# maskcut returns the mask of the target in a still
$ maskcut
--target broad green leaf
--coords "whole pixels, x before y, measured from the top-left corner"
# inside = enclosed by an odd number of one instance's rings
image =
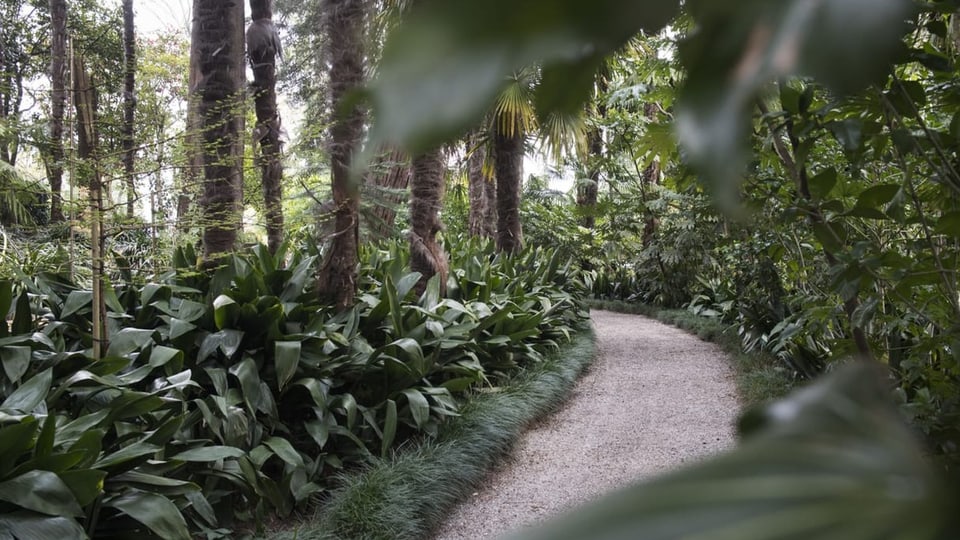
[[[826,198],[836,185],[838,180],[837,170],[833,166],[822,171],[809,179],[808,183],[811,194],[816,200],[821,200]]]
[[[51,387],[53,375],[53,370],[50,368],[40,373],[34,375],[8,396],[6,400],[0,405],[0,409],[22,411],[27,413],[31,413],[46,399]]]
[[[238,458],[247,454],[239,448],[228,446],[204,446],[193,449],[184,451],[170,457],[169,459],[181,461],[194,462],[211,462],[231,458]]]
[[[0,280],[0,338],[7,336],[9,332],[8,327],[7,320],[13,301],[13,284],[11,280]]]
[[[861,207],[880,209],[894,198],[901,189],[900,184],[883,184],[868,188],[862,192],[858,198],[856,206]]]
[[[933,540],[951,536],[947,527],[957,500],[927,462],[910,429],[902,421],[890,400],[885,376],[879,367],[864,364],[847,367],[746,419],[747,436],[739,448],[697,465],[620,491],[538,529],[516,536],[528,540],[622,540],[640,538],[646,540],[691,539],[714,540],[749,540],[825,538],[851,540]]]
[[[182,300],[178,310],[178,319],[187,322],[194,322],[201,318],[207,311],[207,306],[204,304],[188,300]]]
[[[241,387],[243,399],[251,413],[255,412],[260,404],[261,400],[261,390],[259,372],[256,364],[254,360],[247,356],[240,361],[229,368],[229,372],[239,380]]]
[[[129,462],[141,461],[147,456],[154,455],[163,448],[161,446],[140,441],[124,447],[117,451],[102,457],[95,462],[93,467],[98,469],[115,468],[132,468]]]
[[[12,335],[27,334],[31,332],[33,328],[33,316],[28,293],[24,290],[17,299],[11,330]]]
[[[274,352],[279,389],[282,391],[294,376],[296,372],[301,356],[301,349],[302,345],[300,341],[276,341]]]
[[[60,317],[64,319],[75,313],[79,312],[81,309],[88,308],[92,301],[92,291],[72,291],[66,298]]]
[[[64,517],[47,515],[25,511],[19,511],[0,514],[0,536],[5,539],[32,540],[73,539],[83,539],[87,538],[86,532],[75,519]]]
[[[111,339],[109,347],[106,356],[118,357],[122,357],[139,350],[152,341],[155,330],[132,328],[124,328],[115,334]]]
[[[279,457],[285,462],[295,467],[304,467],[304,462],[300,455],[286,439],[279,437],[270,437],[263,442],[268,447]]]
[[[182,363],[183,352],[179,350],[164,346],[154,346],[150,352],[149,362],[148,362],[151,367],[160,367],[165,365],[177,358],[181,358],[180,362]]]
[[[56,473],[40,470],[33,470],[0,483],[0,499],[26,509],[54,516],[80,516],[84,513],[69,488]]]
[[[381,453],[381,458],[386,458],[395,438],[397,427],[397,404],[393,399],[387,399],[385,407],[386,414],[382,430]]]
[[[368,148],[380,148],[384,142],[398,143],[413,155],[427,150],[467,129],[491,107],[507,76],[521,69],[537,63],[546,68],[560,63],[580,65],[584,71],[593,67],[583,60],[606,54],[616,49],[639,31],[657,31],[674,16],[678,7],[677,0],[649,0],[641,3],[627,0],[597,0],[587,3],[576,0],[530,0],[518,3],[508,0],[477,2],[470,0],[429,0],[416,5],[410,15],[388,39],[378,73],[368,92],[376,120],[371,132],[372,142]],[[552,85],[555,103],[566,103],[563,86]]]
[[[11,470],[27,451],[35,445],[35,437],[40,426],[34,417],[27,417],[18,423],[0,428],[0,477],[4,477]]]
[[[951,236],[955,238],[960,238],[960,212],[955,211],[944,214],[937,223],[935,231],[939,234],[943,234]]]
[[[105,502],[105,506],[117,509],[148,527],[155,534],[161,538],[172,540],[190,540],[191,536],[184,519],[178,508],[167,498],[161,495],[137,490],[130,490],[120,496],[112,498]]]
[[[234,299],[226,295],[220,295],[213,301],[214,317],[217,329],[222,330],[232,325],[235,321],[239,307]]]
[[[54,414],[49,414],[44,421],[36,442],[34,450],[34,457],[41,458],[50,455],[53,451],[56,437],[57,423],[57,416]]]
[[[411,414],[418,429],[423,429],[430,417],[430,406],[428,401],[424,395],[416,389],[409,388],[402,391],[402,393],[407,399]]]
[[[170,322],[169,339],[174,340],[192,331],[198,327],[193,324],[177,318],[171,318]]]
[[[91,469],[78,469],[66,471],[59,473],[59,477],[67,486],[80,506],[84,507],[90,504],[103,493],[104,480],[108,474],[103,471]]]
[[[0,362],[9,381],[19,384],[20,380],[27,371],[29,367],[32,351],[30,347],[26,346],[8,346],[4,347],[0,347]],[[6,325],[3,321],[0,325]]]

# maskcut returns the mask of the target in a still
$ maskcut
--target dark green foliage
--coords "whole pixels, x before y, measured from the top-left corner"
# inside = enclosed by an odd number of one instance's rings
[[[407,259],[400,249],[369,249],[365,255],[361,290],[354,309],[341,313],[319,304],[309,286],[317,258],[284,246],[273,256],[263,245],[229,258],[212,274],[196,272],[198,257],[190,246],[176,250],[175,270],[158,283],[119,285],[106,291],[110,320],[110,346],[103,361],[89,359],[91,293],[49,273],[0,282],[0,312],[11,314],[7,325],[0,325],[0,349],[4,370],[0,383],[1,482],[10,498],[0,500],[0,518],[50,531],[73,527],[71,536],[106,535],[142,529],[162,538],[186,538],[188,526],[212,538],[227,536],[238,521],[260,521],[272,512],[284,516],[330,489],[337,472],[384,456],[413,437],[432,436],[457,412],[472,388],[502,380],[537,364],[571,338],[574,328],[586,316],[580,296],[586,291],[568,262],[552,251],[529,250],[511,259],[494,253],[492,247],[472,243],[452,251],[455,264],[443,299],[434,280],[419,299],[411,290],[420,275],[407,273]],[[26,496],[35,489],[45,494],[34,502]]]
[[[374,539],[393,540],[425,538],[434,527],[440,524],[452,505],[469,494],[531,421],[550,412],[561,402],[579,374],[593,360],[594,346],[592,333],[584,327],[572,343],[534,367],[520,373],[492,391],[475,395],[460,412],[460,416],[446,423],[441,429],[438,437],[401,450],[361,472],[345,476],[343,486],[335,491],[320,510],[313,523],[273,536],[273,538],[322,539]]]

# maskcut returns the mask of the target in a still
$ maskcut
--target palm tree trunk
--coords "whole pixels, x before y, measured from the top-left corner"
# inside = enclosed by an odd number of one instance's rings
[[[182,170],[178,180],[177,197],[177,230],[181,233],[187,232],[193,224],[189,218],[191,203],[197,196],[199,189],[203,182],[204,156],[201,133],[202,125],[199,109],[199,98],[194,90],[198,87],[200,79],[200,67],[199,44],[197,40],[191,38],[189,57],[188,87],[192,90],[188,97],[186,127],[183,143],[186,156],[186,165]],[[193,0],[192,13],[198,13],[201,0]]]
[[[241,222],[242,184],[243,180],[242,157],[243,146],[241,136],[243,129],[242,101],[244,77],[244,4],[238,0],[196,0],[193,24],[193,40],[196,45],[199,62],[199,78],[194,90],[199,99],[199,115],[201,119],[204,160],[204,187],[202,200],[204,260],[208,267],[215,266],[221,257],[235,248]]]
[[[488,190],[488,185],[495,188],[492,179],[487,177],[483,170],[486,154],[483,148],[478,148],[480,141],[480,136],[475,134],[470,140],[471,154],[468,160],[468,179],[470,208],[468,224],[468,231],[471,236],[491,238],[495,237],[495,219],[493,220],[494,226],[490,226],[491,207],[495,206],[495,190]],[[491,191],[494,197],[490,198]]]
[[[253,139],[260,149],[257,162],[261,172],[261,179],[264,201],[268,248],[272,254],[276,252],[283,240],[284,228],[284,219],[282,205],[282,173],[280,131],[281,125],[277,107],[276,78],[276,60],[280,53],[279,36],[272,20],[273,10],[272,0],[250,0],[252,22],[247,31],[247,52],[254,79],[254,95],[257,121]]]
[[[499,252],[516,253],[522,248],[523,242],[520,215],[520,192],[522,181],[522,167],[524,152],[524,135],[519,127],[523,123],[518,119],[499,119],[496,123],[494,134],[494,148],[498,221],[497,234],[497,245]]]
[[[581,225],[592,230],[596,223],[596,206],[598,201],[599,187],[602,177],[602,164],[604,149],[603,133],[600,125],[607,115],[607,108],[604,95],[608,91],[610,74],[608,65],[603,63],[597,74],[594,89],[594,99],[596,103],[596,116],[593,127],[588,132],[589,160],[588,177],[590,181],[579,186],[577,190],[577,204],[582,215]]]
[[[346,111],[341,110],[349,93],[363,84],[365,53],[364,41],[367,0],[326,0],[323,21],[327,44],[327,55],[330,68],[329,75],[330,109],[335,117],[331,119],[329,153],[331,158],[332,190],[334,205],[334,234],[318,276],[318,292],[323,299],[343,310],[353,305],[357,284],[360,183],[351,178],[350,167],[355,153],[359,150],[363,133],[364,113],[357,105]]]
[[[411,271],[422,273],[423,277],[417,285],[417,291],[422,294],[426,287],[427,281],[435,275],[439,275],[441,292],[445,290],[445,284],[449,266],[447,256],[437,238],[442,226],[439,215],[442,205],[445,182],[445,165],[442,151],[437,149],[414,158],[412,167],[410,211],[411,231],[409,236],[411,257]]]
[[[135,146],[134,141],[136,101],[135,93],[136,55],[133,0],[122,0],[123,18],[124,83],[123,106],[122,143],[124,171],[124,176],[126,187],[126,211],[127,217],[133,218],[136,197],[135,170]]]
[[[50,155],[46,168],[51,190],[50,222],[55,223],[64,221],[62,190],[62,182],[65,156],[63,143],[64,121],[66,102],[66,76],[67,66],[66,37],[66,0],[49,0],[49,7],[51,14],[51,115],[49,125],[50,147]]]
[[[645,193],[649,193],[647,190],[655,186],[659,185],[661,171],[659,162],[654,160],[647,166],[643,172],[642,183]],[[659,221],[655,214],[645,209],[646,216],[645,220],[642,241],[645,247],[649,245],[653,240],[659,225]],[[659,107],[656,103],[649,103],[645,105],[645,116],[652,121],[656,118]],[[654,195],[650,194],[645,196],[645,208],[647,201],[651,199]]]
[[[410,167],[401,151],[394,149],[379,157],[367,178],[366,182],[372,182],[378,191],[373,212],[374,218],[370,224],[370,228],[375,238],[382,239],[393,237],[395,232],[396,206],[404,200],[404,196],[397,193],[409,187],[411,174]]]

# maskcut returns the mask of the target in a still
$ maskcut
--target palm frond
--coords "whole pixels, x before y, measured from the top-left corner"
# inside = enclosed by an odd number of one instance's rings
[[[24,201],[24,195],[39,195],[40,188],[36,182],[30,180],[24,173],[8,163],[0,161],[0,222],[12,225],[35,225],[34,220],[27,205]]]

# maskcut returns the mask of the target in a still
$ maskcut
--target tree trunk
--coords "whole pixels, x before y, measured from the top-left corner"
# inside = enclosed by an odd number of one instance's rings
[[[445,183],[445,165],[442,151],[437,149],[414,158],[412,166],[410,210],[411,231],[409,235],[412,271],[421,273],[423,277],[417,285],[417,290],[421,295],[426,287],[427,281],[435,275],[439,275],[441,292],[445,291],[445,285],[449,267],[447,256],[437,238],[437,234],[443,229],[439,215],[442,205]]]
[[[518,119],[501,119],[496,120],[494,136],[494,150],[498,223],[497,232],[497,247],[500,252],[515,253],[521,250],[523,242],[520,215],[520,192],[522,181],[522,168],[524,152],[524,136],[519,127],[523,123]]]
[[[204,160],[204,187],[202,200],[204,263],[207,267],[216,266],[223,255],[230,252],[235,248],[241,223],[241,210],[243,175],[242,162],[243,145],[241,137],[244,117],[242,113],[244,73],[244,5],[241,0],[195,0],[192,38],[196,46],[199,63],[198,81],[194,91],[199,99],[199,115],[201,119]]]
[[[659,225],[659,220],[654,214],[646,209],[646,204],[654,196],[650,195],[646,195],[648,188],[659,185],[661,171],[659,162],[653,160],[644,170],[641,180],[644,187],[645,199],[645,212],[647,216],[645,220],[642,241],[645,247],[649,245],[653,240]],[[652,121],[656,118],[659,107],[656,103],[649,103],[645,105],[645,116]]]
[[[479,148],[480,136],[476,134],[471,138],[469,144],[472,152],[468,160],[468,178],[470,209],[468,224],[468,231],[471,236],[478,237],[495,238],[496,219],[490,219],[495,209],[495,184],[492,178],[488,178],[484,171],[484,164],[486,160],[486,153],[483,148]]]
[[[133,0],[122,0],[123,18],[124,81],[122,139],[124,174],[126,189],[126,211],[127,217],[132,218],[134,214],[136,197],[135,168],[135,144],[134,140],[136,103],[135,86],[136,68],[137,62],[136,53]]]
[[[602,164],[604,149],[603,133],[600,124],[607,117],[607,107],[603,100],[608,88],[609,71],[605,63],[597,74],[594,97],[597,102],[595,124],[587,133],[589,150],[588,166],[588,175],[589,181],[577,186],[577,205],[581,213],[581,225],[589,229],[594,229],[596,222],[596,206],[598,201],[599,187],[601,180]]]
[[[102,231],[103,215],[102,181],[98,152],[97,129],[97,100],[95,88],[81,58],[76,56],[73,61],[74,85],[74,100],[77,122],[77,152],[80,163],[80,176],[89,186],[89,198],[91,219],[92,299],[92,335],[93,355],[94,359],[100,359],[108,348],[106,328],[106,311],[104,294],[104,236]]]
[[[283,240],[284,228],[284,219],[282,205],[282,173],[280,131],[281,123],[277,107],[276,78],[276,61],[281,52],[279,37],[272,19],[273,11],[273,0],[250,0],[252,22],[247,31],[247,53],[254,78],[253,85],[257,122],[253,137],[260,150],[256,160],[261,172],[261,179],[264,201],[268,248],[272,254],[276,252]]]
[[[186,127],[183,144],[186,156],[186,166],[182,169],[177,190],[177,230],[182,233],[187,232],[193,224],[189,218],[191,203],[196,197],[202,184],[204,165],[204,154],[201,134],[202,124],[199,109],[200,100],[196,90],[199,85],[200,77],[200,68],[199,45],[197,39],[191,39],[189,63],[188,86],[191,91],[188,97]],[[192,11],[195,15],[199,11],[202,0],[193,0]],[[197,28],[192,29],[196,32]]]
[[[63,141],[64,121],[66,102],[66,80],[67,62],[66,39],[66,0],[49,0],[49,7],[51,14],[51,115],[49,123],[50,149],[50,157],[46,165],[47,175],[51,191],[50,222],[55,223],[64,221],[62,190],[62,184],[65,156]]]
[[[373,212],[374,220],[369,226],[375,238],[382,239],[393,237],[395,233],[396,206],[404,200],[404,195],[397,192],[408,189],[410,183],[411,171],[403,153],[395,149],[380,156],[368,175],[366,182],[372,182],[378,191]]]
[[[353,304],[357,283],[360,184],[350,177],[350,167],[355,153],[359,150],[363,133],[364,111],[355,105],[348,110],[342,110],[349,94],[363,84],[365,53],[364,41],[367,0],[326,0],[324,8],[324,34],[327,39],[326,53],[329,67],[329,109],[332,113],[329,146],[331,161],[333,199],[334,203],[334,232],[318,277],[318,292],[323,299],[345,310]]]

